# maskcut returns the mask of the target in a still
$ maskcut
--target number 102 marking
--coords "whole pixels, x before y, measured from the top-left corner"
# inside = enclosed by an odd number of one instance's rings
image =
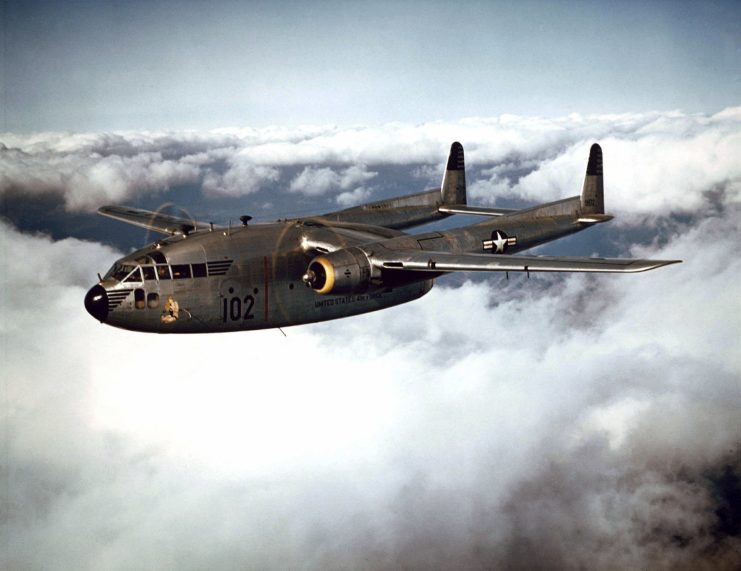
[[[222,322],[254,319],[254,315],[252,312],[254,306],[255,300],[254,296],[248,295],[243,298],[237,297],[233,297],[229,299],[225,297],[222,304]]]

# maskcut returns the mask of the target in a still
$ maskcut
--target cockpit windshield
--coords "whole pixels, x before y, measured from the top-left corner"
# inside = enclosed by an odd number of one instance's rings
[[[104,279],[113,279],[120,282],[141,282],[142,280],[141,267],[127,264],[120,264],[116,263],[105,275]]]
[[[121,281],[127,276],[134,270],[136,266],[116,263],[109,270],[105,275],[104,279],[113,279],[117,281]]]

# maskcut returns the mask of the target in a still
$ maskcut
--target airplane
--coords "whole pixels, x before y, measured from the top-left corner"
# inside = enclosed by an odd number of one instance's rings
[[[589,228],[614,218],[604,212],[603,153],[598,143],[591,146],[581,195],[523,209],[487,208],[467,205],[463,146],[457,141],[451,147],[440,188],[391,199],[381,200],[321,215],[250,224],[251,217],[242,215],[240,225],[221,227],[157,212],[118,206],[101,206],[99,214],[167,235],[116,261],[107,273],[85,294],[85,310],[102,323],[132,331],[166,333],[197,333],[254,330],[320,322],[388,308],[420,298],[432,289],[436,278],[452,272],[590,272],[631,273],[654,269],[682,260],[664,260],[516,255],[530,248]],[[405,230],[458,214],[482,216],[482,222],[447,230],[410,234]]]

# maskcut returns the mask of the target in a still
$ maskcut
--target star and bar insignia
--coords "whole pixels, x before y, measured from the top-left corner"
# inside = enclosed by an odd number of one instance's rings
[[[482,246],[483,250],[492,252],[493,253],[504,253],[507,248],[517,244],[517,236],[509,237],[504,231],[494,230],[491,235],[491,239],[482,241]]]

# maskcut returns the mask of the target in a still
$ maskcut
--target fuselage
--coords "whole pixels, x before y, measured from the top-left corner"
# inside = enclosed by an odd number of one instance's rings
[[[414,275],[391,287],[382,287],[341,295],[322,295],[305,286],[302,277],[313,255],[306,250],[307,235],[311,234],[313,244],[321,241],[322,233],[328,234],[325,241],[337,243],[337,234],[322,228],[311,228],[298,220],[199,232],[163,239],[118,260],[101,281],[88,292],[85,301],[86,309],[100,321],[113,326],[131,330],[166,333],[188,333],[251,330],[279,327],[316,322],[364,313],[400,304],[419,298],[431,289],[434,281],[427,276]],[[342,237],[340,244],[351,245],[355,241],[352,235]]]
[[[214,230],[201,230],[160,240],[117,261],[102,280],[88,292],[84,302],[88,312],[102,322],[125,329],[163,333],[190,333],[253,330],[311,323],[355,315],[398,305],[421,297],[431,289],[438,274],[410,272],[386,272],[372,265],[374,251],[438,251],[492,253],[516,253],[581,230],[590,225],[577,222],[579,199],[575,197],[478,224],[441,232],[431,232],[413,235],[393,230],[345,223],[334,227],[319,219],[291,220]],[[345,270],[336,276],[337,282],[358,280],[359,285],[332,294],[305,286],[305,273],[317,254],[354,249],[371,261],[369,276],[359,276],[354,268]]]

